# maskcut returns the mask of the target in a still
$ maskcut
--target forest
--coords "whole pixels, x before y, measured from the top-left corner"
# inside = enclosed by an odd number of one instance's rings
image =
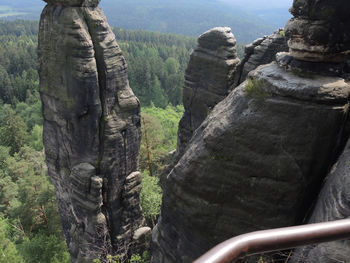
[[[12,22],[0,21],[0,263],[41,263],[71,262],[69,256],[62,232],[55,196],[54,188],[47,175],[42,138],[42,121],[38,74],[36,69],[38,21],[17,21]],[[196,44],[196,39],[189,37],[136,30],[113,28],[115,35],[128,63],[130,85],[142,103],[142,140],[140,156],[140,170],[143,176],[141,199],[141,205],[148,224],[153,227],[160,212],[161,198],[161,189],[158,184],[160,172],[165,168],[172,150],[176,148],[178,122],[183,114],[182,93],[185,71],[191,52]],[[240,45],[238,49],[241,55],[244,48]],[[145,134],[148,140],[146,145]]]
[[[292,0],[278,0],[270,1],[252,0],[243,1],[239,0],[179,0],[175,1],[169,0],[130,0],[126,1],[120,0],[104,0],[99,4],[105,13],[110,25],[128,29],[139,29],[192,36],[197,37],[206,30],[213,27],[220,26],[228,26],[232,28],[234,34],[239,42],[250,42],[264,34],[268,34],[278,28],[283,27],[290,16],[288,9],[291,5]],[[0,19],[19,19],[38,20],[45,4],[44,1],[14,0],[2,0],[0,4]]]

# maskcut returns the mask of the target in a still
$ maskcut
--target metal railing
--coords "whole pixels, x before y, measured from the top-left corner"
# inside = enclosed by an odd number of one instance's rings
[[[259,231],[241,235],[230,239],[216,246],[196,260],[192,263],[227,263],[234,262],[247,256],[276,251],[295,248],[295,247],[318,243],[333,241],[337,240],[350,239],[350,219],[345,219],[329,222],[290,227]]]

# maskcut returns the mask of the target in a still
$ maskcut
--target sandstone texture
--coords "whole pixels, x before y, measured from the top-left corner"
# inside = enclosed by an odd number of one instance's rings
[[[134,233],[144,222],[139,203],[139,195],[141,187],[141,174],[137,171],[141,132],[140,127],[140,106],[128,83],[126,62],[102,11],[97,5],[99,1],[83,1],[47,0],[48,4],[41,14],[38,52],[40,83],[40,91],[43,105],[45,154],[50,177],[55,187],[64,233],[73,262],[90,262],[99,255],[104,256],[108,253],[124,255],[128,254]]]
[[[320,194],[309,223],[314,223],[330,221],[347,218],[350,217],[350,141],[349,141],[342,155],[332,169],[331,173],[327,177],[326,182]],[[304,247],[298,250],[294,253],[292,262],[297,263],[318,263],[341,262],[350,262],[350,240],[342,240],[344,241],[339,241]]]
[[[343,135],[342,131],[347,115],[347,104],[350,91],[350,84],[340,77],[313,75],[308,78],[301,77],[273,62],[267,65],[261,66],[249,74],[248,79],[235,89],[221,102],[214,109],[193,135],[184,154],[165,180],[161,217],[153,233],[153,263],[171,262],[191,262],[213,246],[233,236],[252,231],[292,225],[301,223],[312,201],[316,197],[323,179],[326,175]]]
[[[323,61],[330,62],[343,62],[350,51],[350,35],[349,31],[350,25],[350,18],[349,14],[350,4],[349,0],[294,0],[291,12],[295,17],[290,20],[286,26],[286,34],[289,39],[288,43],[290,48],[291,55],[297,59],[301,60],[317,62]]]
[[[289,48],[287,44],[287,40],[284,35],[284,30],[280,29],[271,35],[260,38],[245,47],[245,52],[244,57],[239,65],[234,81],[236,87],[243,82],[246,78],[249,72],[255,69],[261,65],[268,64],[275,60],[276,53],[281,52],[285,52],[289,50]]]
[[[185,111],[179,125],[178,137],[177,156],[181,155],[186,147],[194,132],[204,120],[216,104],[222,100],[228,95],[229,91],[233,89],[233,77],[236,71],[237,66],[240,61],[237,56],[236,49],[236,41],[232,33],[230,28],[224,27],[219,28],[214,28],[204,33],[199,37],[197,46],[191,55],[185,76],[185,84],[183,94],[183,100]]]

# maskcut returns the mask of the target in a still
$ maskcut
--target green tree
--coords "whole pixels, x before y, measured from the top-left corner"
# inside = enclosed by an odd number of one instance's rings
[[[4,101],[2,102],[8,103],[12,103],[12,85],[9,77],[7,72],[5,68],[0,64],[0,99]]]
[[[148,223],[151,227],[155,226],[157,219],[160,213],[162,194],[162,191],[159,185],[159,181],[158,177],[153,176],[153,177],[149,176],[148,172],[144,171],[142,174],[142,189],[140,197],[141,205],[143,213]]]
[[[0,263],[24,263],[23,259],[20,255],[16,248],[15,244],[8,238],[8,232],[9,226],[6,220],[5,220],[0,217]]]
[[[10,147],[10,154],[13,155],[14,153],[19,151],[21,147],[28,143],[29,138],[27,133],[27,129],[26,125],[21,117],[15,114],[13,110],[7,109],[4,117],[1,121],[0,134],[0,145],[6,146]]]
[[[70,256],[67,250],[65,242],[60,238],[55,235],[49,235],[40,233],[31,238],[24,238],[23,242],[20,246],[20,250],[26,263],[70,263]]]
[[[30,134],[29,145],[34,149],[37,151],[42,151],[43,149],[43,138],[42,140],[43,132],[43,127],[38,125],[35,125],[32,130]]]
[[[170,57],[166,59],[165,64],[166,69],[169,75],[172,74],[173,74],[177,73],[180,67],[179,63],[175,58],[171,57]]]

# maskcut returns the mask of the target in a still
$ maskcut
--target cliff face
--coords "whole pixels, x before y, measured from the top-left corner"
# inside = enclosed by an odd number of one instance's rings
[[[350,18],[348,12],[350,5],[349,1],[300,1],[295,1],[291,10],[295,17],[286,26],[287,33],[290,38],[289,43],[294,61],[289,64],[300,72],[322,71],[325,75],[341,75],[349,82],[349,70],[348,63],[344,60],[349,59],[350,45]],[[308,221],[310,223],[331,221],[350,217],[350,140],[347,145],[325,180],[324,185],[319,195],[315,206]],[[350,258],[350,244],[348,240],[339,241],[303,247],[296,250],[292,258],[293,263],[299,262],[314,263],[343,262],[348,262]],[[349,134],[349,123],[344,128],[345,133]]]
[[[215,105],[225,98],[233,87],[233,77],[236,71],[237,66],[240,61],[237,57],[236,48],[236,41],[232,33],[230,28],[214,28],[200,35],[198,41],[198,45],[192,53],[190,59],[186,72],[185,79],[185,84],[183,94],[183,102],[185,110],[184,114],[179,124],[177,152],[178,156],[182,154],[194,132],[205,119]]]
[[[40,91],[43,105],[45,154],[50,176],[55,186],[59,211],[61,215],[63,229],[73,262],[89,261],[107,253],[124,255],[128,253],[133,233],[144,223],[139,204],[139,198],[141,175],[137,172],[140,141],[140,105],[129,86],[127,76],[127,66],[120,49],[101,9],[97,6],[99,1],[83,1],[49,0],[41,16],[39,38],[39,61]]]
[[[228,97],[218,104],[193,136],[185,153],[166,179],[163,197],[162,213],[153,237],[156,249],[153,262],[190,262],[216,244],[233,236],[256,230],[286,226],[300,223],[323,177],[325,176],[341,133],[345,118],[344,111],[350,87],[343,79],[318,76],[303,80],[273,63],[260,67],[251,73],[248,81],[241,84]]]
[[[348,101],[350,90],[345,63],[347,51],[347,33],[341,33],[336,30],[327,32],[328,41],[317,42],[320,28],[316,26],[313,32],[309,24],[316,25],[312,19],[305,24],[305,36],[303,29],[294,26],[295,21],[306,18],[306,12],[297,8],[304,1],[294,0],[293,12],[298,9],[303,15],[293,18],[286,28],[286,33],[289,37],[290,53],[278,53],[276,61],[259,67],[249,73],[247,79],[232,91],[224,100],[217,104],[201,125],[194,131],[181,158],[164,181],[162,212],[158,224],[153,232],[154,249],[152,262],[191,262],[211,247],[233,236],[252,231],[298,224],[302,222],[318,192],[324,179],[343,145],[347,134],[344,130],[348,114]],[[239,71],[235,73],[235,81],[245,79],[244,75],[259,62],[249,63],[249,59],[264,62],[257,49],[254,56],[246,56]],[[319,5],[328,3],[326,7],[342,6],[342,1],[309,1],[305,6],[316,8],[315,13],[326,11]],[[257,47],[266,40],[257,41],[253,46]],[[338,42],[332,42],[334,35],[339,36]],[[276,36],[275,41],[282,41],[283,36]],[[335,197],[334,202],[343,202]],[[314,32],[315,38],[310,39]],[[325,49],[318,49],[321,45]]]
[[[244,57],[241,62],[236,72],[234,81],[235,87],[244,82],[249,72],[255,69],[261,65],[268,64],[275,60],[276,53],[288,51],[287,39],[285,38],[283,30],[278,30],[271,35],[260,38],[245,47],[245,52]]]
[[[330,221],[348,218],[350,214],[350,141],[349,141],[343,153],[328,176],[325,184],[319,196],[311,218],[309,219],[309,223],[314,223]],[[347,262],[350,258],[350,240],[344,240],[342,241],[338,241],[309,246],[297,249],[293,256],[292,261],[294,263],[317,263],[340,262]]]

